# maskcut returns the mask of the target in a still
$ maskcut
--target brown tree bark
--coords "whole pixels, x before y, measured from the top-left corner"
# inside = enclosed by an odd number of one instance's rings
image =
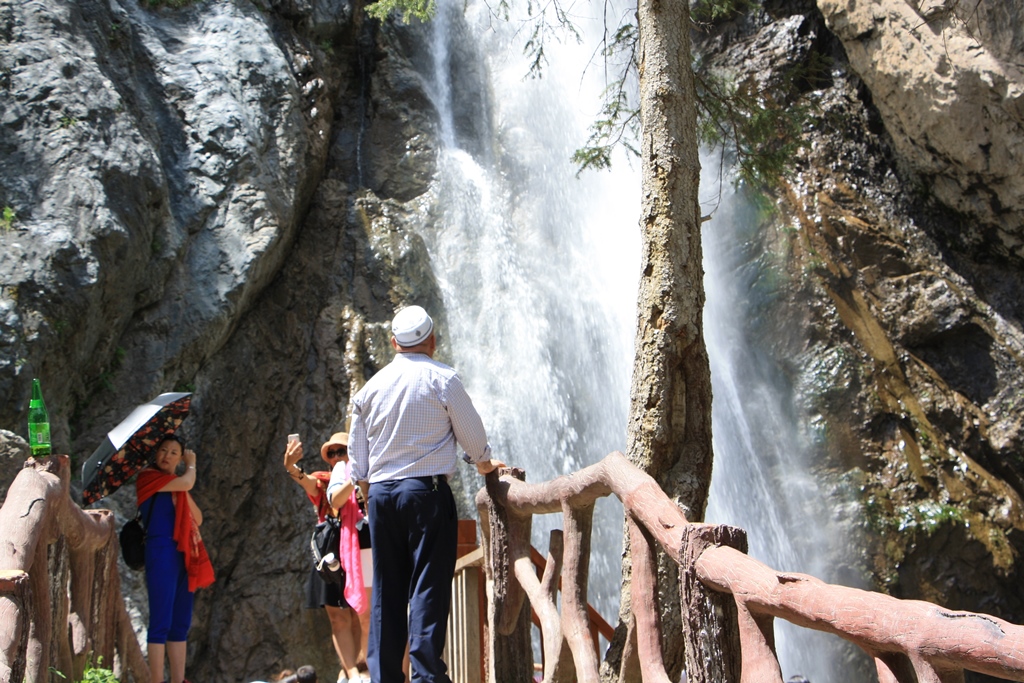
[[[710,368],[703,336],[704,293],[698,191],[700,169],[696,133],[696,98],[690,52],[688,3],[657,0],[639,0],[637,10],[639,37],[642,191],[641,221],[642,249],[636,337],[627,440],[627,458],[652,476],[667,494],[682,506],[689,521],[702,521],[705,510],[712,466]],[[661,597],[663,645],[669,677],[676,681],[684,665],[677,566],[660,558],[657,594]],[[612,664],[621,660],[622,649],[634,639],[631,612],[630,572],[628,566],[623,569],[620,621],[629,628],[621,628],[607,660]],[[634,666],[620,666],[616,678],[624,682],[638,680]]]

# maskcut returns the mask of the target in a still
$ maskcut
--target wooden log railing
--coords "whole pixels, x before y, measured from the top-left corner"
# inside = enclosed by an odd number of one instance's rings
[[[482,608],[486,603],[483,575],[484,569],[484,556],[482,548],[477,547],[465,554],[459,553],[453,583],[452,608],[447,630],[447,644],[444,658],[449,668],[449,675],[453,683],[481,683],[487,680],[487,666],[485,648],[488,630],[485,613]],[[598,641],[602,637],[610,643],[615,631],[592,605],[588,605],[587,609],[592,638],[595,645],[595,654],[599,656]],[[536,571],[556,579],[559,571],[557,567],[547,568],[552,558],[546,559],[531,545],[531,559]],[[531,622],[540,629],[542,639],[556,636],[561,632],[545,626],[550,620],[543,621],[535,611],[531,614]],[[460,520],[460,536],[463,524],[472,524],[475,532],[476,521]],[[553,591],[561,589],[558,581],[553,581],[548,588]],[[561,531],[553,532],[560,543]],[[546,662],[542,651],[541,671]]]
[[[616,451],[591,467],[544,483],[526,484],[520,469],[491,474],[476,499],[481,519],[488,600],[488,682],[531,680],[525,662],[532,662],[527,597],[544,624],[545,682],[597,683],[599,666],[586,611],[591,522],[595,500],[614,493],[623,503],[629,532],[632,573],[631,611],[637,640],[626,645],[624,679],[669,683],[662,651],[656,591],[656,548],[680,566],[680,593],[688,683],[765,683],[783,681],[774,645],[774,618],[782,618],[800,626],[835,634],[860,646],[874,660],[880,683],[963,683],[965,669],[1013,681],[1024,681],[1024,627],[988,615],[948,610],[927,602],[896,599],[883,594],[827,584],[809,575],[779,572],[745,555],[746,539],[742,529],[691,522],[649,476]],[[563,513],[564,532],[552,534],[548,565],[539,579],[530,561],[530,533],[533,514]],[[553,589],[560,573],[563,587],[562,610],[559,615]]]
[[[109,510],[83,510],[70,498],[70,464],[67,456],[59,455],[40,461],[29,459],[10,487],[0,513],[0,683],[39,683],[52,679],[51,672],[58,671],[69,681],[80,681],[89,662],[113,669],[120,679],[148,683],[149,671],[122,599],[117,563],[119,549],[113,515]]]

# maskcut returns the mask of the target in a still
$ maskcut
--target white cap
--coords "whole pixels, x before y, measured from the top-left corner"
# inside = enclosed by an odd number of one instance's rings
[[[420,344],[429,337],[433,329],[433,321],[422,307],[414,305],[404,308],[396,313],[392,321],[392,332],[398,344],[403,347],[411,347]]]

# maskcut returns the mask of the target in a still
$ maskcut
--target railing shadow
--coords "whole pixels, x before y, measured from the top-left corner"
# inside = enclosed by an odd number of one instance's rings
[[[781,683],[782,675],[774,645],[774,618],[782,618],[796,625],[838,635],[860,646],[874,661],[880,683],[963,683],[965,669],[1013,681],[1024,681],[1024,628],[984,614],[947,610],[928,602],[896,599],[884,594],[827,584],[809,575],[779,572],[747,556],[745,531],[728,526],[691,523],[651,477],[637,468],[617,451],[576,473],[538,484],[527,484],[521,469],[492,473],[476,499],[481,521],[488,607],[487,682],[531,681],[532,655],[527,598],[542,622],[545,683],[598,683],[600,664],[586,603],[592,515],[597,498],[613,494],[623,503],[629,532],[629,558],[632,568],[631,613],[636,638],[626,643],[624,680],[669,683],[662,651],[656,583],[658,547],[679,566],[687,683]],[[564,531],[552,532],[548,562],[539,579],[531,559],[530,533],[533,515],[563,513]],[[559,614],[556,592],[560,577],[562,585],[562,608]]]
[[[68,456],[58,455],[39,461],[29,459],[10,487],[0,513],[0,683],[35,683],[52,679],[79,681],[89,661],[113,669],[121,681],[149,682],[149,672],[123,601],[117,565],[119,548],[113,515],[109,510],[82,510],[70,497],[70,466]]]

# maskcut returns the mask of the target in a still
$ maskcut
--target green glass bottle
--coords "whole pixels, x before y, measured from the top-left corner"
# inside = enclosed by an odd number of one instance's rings
[[[28,421],[29,444],[32,456],[37,457],[47,456],[51,454],[51,448],[50,429],[48,413],[43,400],[39,379],[33,379],[32,390],[32,395],[29,406]]]

